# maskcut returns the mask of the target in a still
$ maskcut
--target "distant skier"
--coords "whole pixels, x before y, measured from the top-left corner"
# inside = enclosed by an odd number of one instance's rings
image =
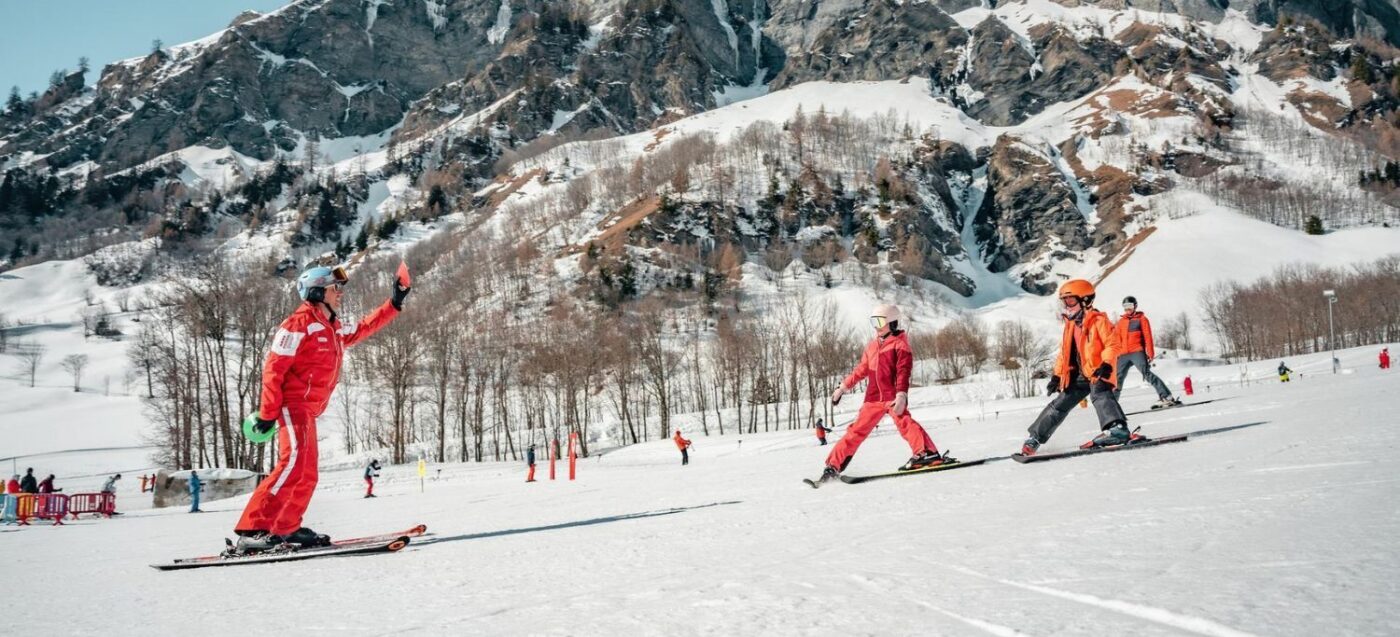
[[[1155,350],[1150,323],[1146,315],[1138,310],[1137,299],[1133,296],[1128,296],[1123,299],[1122,305],[1124,312],[1117,321],[1115,333],[1121,348],[1117,361],[1117,384],[1114,391],[1115,400],[1120,397],[1127,370],[1136,366],[1144,378],[1155,390],[1159,398],[1156,408],[1180,405],[1181,401],[1172,396],[1170,390],[1150,369],[1152,361],[1155,357]]]
[[[532,444],[528,447],[526,456],[527,464],[527,478],[526,482],[535,482],[536,459],[535,446]]]
[[[1379,354],[1379,366],[1381,370],[1389,369],[1390,365],[1390,356],[1388,352],[1388,346],[1387,348],[1383,348]]]
[[[1184,378],[1183,382],[1184,392],[1186,396],[1193,396],[1193,385],[1191,377],[1189,375]]]
[[[234,530],[240,537],[235,552],[244,553],[266,550],[284,542],[306,546],[327,545],[331,538],[300,525],[318,481],[316,419],[325,411],[339,377],[344,350],[364,340],[396,319],[411,288],[400,278],[392,286],[392,296],[357,324],[343,325],[337,315],[348,276],[343,267],[310,267],[299,276],[296,289],[303,302],[281,325],[274,337],[264,367],[259,410],[255,429],[263,433],[278,425],[278,459],[276,465],[254,492]]]
[[[869,318],[875,334],[866,347],[859,362],[833,393],[831,399],[833,405],[838,404],[844,394],[863,380],[867,380],[865,397],[857,417],[828,455],[820,482],[825,482],[837,477],[848,465],[859,447],[887,414],[892,418],[898,431],[908,444],[913,455],[899,470],[911,470],[952,462],[952,458],[941,455],[923,427],[907,411],[907,393],[913,365],[913,356],[906,334],[901,328],[902,315],[894,304],[880,304],[873,309]]]
[[[1062,305],[1061,315],[1065,322],[1060,349],[1047,389],[1050,394],[1060,393],[1044,409],[1030,427],[1029,436],[1021,450],[1022,455],[1034,455],[1040,446],[1048,441],[1076,404],[1087,396],[1092,402],[1101,427],[1101,434],[1082,446],[1086,448],[1126,444],[1132,437],[1126,425],[1126,417],[1114,396],[1114,388],[1117,378],[1115,367],[1120,345],[1107,316],[1092,306],[1096,292],[1091,282],[1075,278],[1062,285],[1057,293]]]
[[[691,440],[685,439],[682,435],[681,431],[678,427],[674,432],[673,440],[682,454],[682,465],[688,465],[688,450],[692,444]]]
[[[20,484],[22,492],[28,494],[35,494],[39,492],[37,480],[33,473],[33,468],[27,468],[24,476],[21,480]]]
[[[367,466],[364,472],[364,480],[367,485],[367,490],[364,498],[371,498],[378,497],[373,494],[374,479],[380,475],[381,467],[378,459],[373,459]]]
[[[121,479],[121,474],[115,474],[106,480],[101,490],[102,493],[110,493],[115,494],[116,490],[116,482]]]
[[[1293,371],[1281,360],[1277,369],[1280,381],[1285,383],[1290,382],[1290,375]]]
[[[43,494],[62,492],[62,488],[55,488],[54,483],[55,477],[53,474],[49,474],[46,478],[38,483],[38,493]]]
[[[200,508],[200,498],[203,488],[202,482],[198,475],[197,471],[192,470],[188,484],[188,488],[191,498],[191,507],[188,513],[194,513],[203,512]]]
[[[820,443],[820,446],[824,446],[828,444],[826,435],[834,429],[824,426],[824,420],[820,418],[816,421],[815,428],[815,434]]]

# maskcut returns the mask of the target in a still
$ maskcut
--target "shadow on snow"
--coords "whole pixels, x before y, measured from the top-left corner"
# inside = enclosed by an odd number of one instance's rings
[[[742,501],[726,501],[707,504],[609,516],[540,526],[519,528],[451,536],[437,537],[421,542],[413,542],[414,547],[446,542],[482,539],[587,526],[665,516],[701,509],[729,505],[740,504]]]

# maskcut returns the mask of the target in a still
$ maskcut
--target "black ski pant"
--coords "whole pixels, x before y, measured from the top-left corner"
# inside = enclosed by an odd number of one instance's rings
[[[688,465],[688,449],[681,449],[682,457],[682,465]]]
[[[1140,371],[1145,381],[1154,388],[1160,399],[1166,399],[1170,397],[1171,393],[1162,380],[1151,371],[1148,359],[1143,351],[1124,354],[1117,359],[1117,374],[1118,384],[1114,391],[1115,400],[1121,396],[1122,390],[1128,369],[1135,367]]]
[[[1113,385],[1103,381],[1090,381],[1080,375],[1045,407],[1028,430],[1030,436],[1042,444],[1047,442],[1075,406],[1087,396],[1090,400],[1099,419],[1101,430],[1106,430],[1120,423],[1126,423],[1126,417],[1115,397]]]

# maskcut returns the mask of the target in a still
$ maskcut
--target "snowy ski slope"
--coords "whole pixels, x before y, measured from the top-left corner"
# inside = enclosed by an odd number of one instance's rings
[[[147,563],[217,550],[235,521],[245,498],[205,503],[206,515],[163,510],[0,532],[7,580],[6,629],[16,635],[53,629],[58,615],[64,633],[259,635],[263,634],[720,635],[752,634],[949,635],[1232,635],[1397,634],[1399,495],[1396,373],[1374,369],[1375,347],[1343,352],[1346,374],[1330,375],[1324,355],[1288,360],[1300,374],[1288,386],[1271,379],[1271,360],[1246,366],[1253,383],[1240,386],[1240,366],[1190,367],[1199,395],[1218,402],[1133,418],[1151,436],[1252,425],[1165,447],[1029,465],[1004,460],[956,472],[810,490],[799,481],[818,472],[825,452],[808,431],[705,438],[695,431],[691,466],[682,467],[669,440],[642,444],[581,462],[579,481],[523,483],[523,466],[446,464],[421,494],[413,467],[389,467],[376,500],[363,500],[358,469],[325,473],[305,523],[342,536],[424,524],[436,533],[399,554],[176,573],[154,572]],[[994,403],[1000,417],[978,421],[968,405],[928,408],[917,391],[913,409],[939,445],[962,457],[1003,456],[1015,449],[1042,398]],[[868,440],[850,472],[887,470],[907,457],[905,445],[887,424]],[[1046,449],[1071,448],[1095,430],[1088,410],[1076,412]],[[1124,401],[1142,409],[1152,399],[1135,378]],[[1164,369],[1174,385],[1186,367]]]

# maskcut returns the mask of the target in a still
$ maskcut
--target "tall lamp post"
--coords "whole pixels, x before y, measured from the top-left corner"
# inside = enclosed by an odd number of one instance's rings
[[[1337,296],[1335,291],[1330,289],[1323,292],[1323,296],[1327,299],[1329,320],[1329,347],[1331,351],[1332,370],[1335,375],[1338,371],[1338,360],[1335,353],[1335,331],[1333,317],[1333,310],[1332,306],[1337,302]]]

